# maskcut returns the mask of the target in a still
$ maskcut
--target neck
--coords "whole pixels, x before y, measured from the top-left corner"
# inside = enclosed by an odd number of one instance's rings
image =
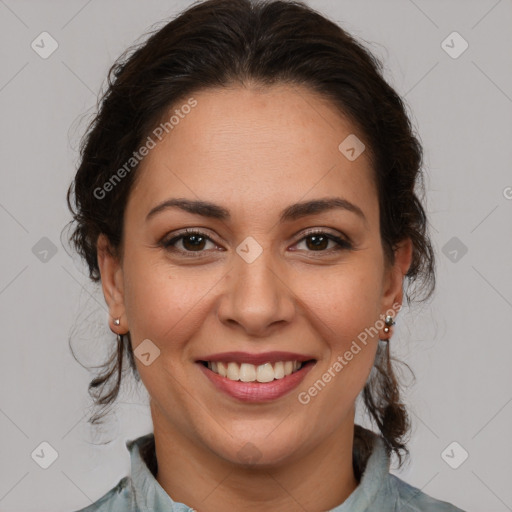
[[[328,510],[342,504],[358,485],[353,471],[352,458],[354,427],[354,415],[349,415],[346,422],[312,450],[291,462],[283,462],[276,466],[254,467],[243,466],[221,458],[206,447],[196,444],[190,439],[182,436],[165,422],[158,412],[153,410],[153,417],[156,455],[158,463],[157,481],[174,501],[186,504],[199,512],[215,512],[228,509],[255,512],[269,509],[290,512],[298,510]]]

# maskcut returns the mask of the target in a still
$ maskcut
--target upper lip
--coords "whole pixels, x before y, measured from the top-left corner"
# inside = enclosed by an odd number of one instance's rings
[[[302,362],[315,359],[314,357],[307,355],[289,352],[280,351],[276,351],[261,353],[251,353],[237,351],[233,352],[226,352],[213,354],[198,358],[197,361],[226,362],[246,363],[256,365],[260,365],[268,362],[273,363],[281,361],[297,361]]]

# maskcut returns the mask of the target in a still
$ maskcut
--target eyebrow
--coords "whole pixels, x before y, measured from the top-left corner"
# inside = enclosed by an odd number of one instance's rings
[[[367,220],[361,208],[345,199],[338,197],[329,197],[296,203],[289,206],[282,211],[280,217],[280,223],[293,221],[308,216],[317,214],[336,209],[340,209],[352,212],[358,216],[367,224]],[[156,214],[170,208],[178,208],[190,213],[206,217],[225,221],[231,219],[230,211],[219,205],[207,201],[186,199],[182,198],[174,198],[165,201],[152,208],[146,217],[146,222]]]

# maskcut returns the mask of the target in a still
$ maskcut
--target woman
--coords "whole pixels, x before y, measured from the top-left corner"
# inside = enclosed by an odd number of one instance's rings
[[[149,393],[154,432],[127,443],[131,455],[132,473],[85,511],[171,510],[224,511],[358,511],[461,510],[429,496],[389,473],[390,455],[407,455],[408,419],[390,361],[389,339],[403,299],[405,278],[428,298],[434,286],[434,256],[426,230],[425,212],[414,190],[421,177],[421,147],[413,133],[401,99],[382,78],[378,61],[342,29],[303,4],[280,1],[257,3],[246,0],[211,0],[194,5],[113,66],[100,109],[85,138],[79,168],[67,198],[77,224],[71,240],[88,265],[91,279],[100,281],[110,315],[110,328],[117,336],[117,350],[90,388],[99,405],[110,405],[118,395],[125,357]],[[356,398],[361,394],[380,434],[354,424]]]

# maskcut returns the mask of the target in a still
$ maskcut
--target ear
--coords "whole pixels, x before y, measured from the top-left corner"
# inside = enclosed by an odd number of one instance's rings
[[[128,330],[127,321],[125,315],[123,271],[119,260],[115,255],[105,234],[100,234],[97,240],[97,254],[98,264],[101,276],[101,280],[104,297],[109,309],[109,325],[111,330],[117,334],[125,334]],[[120,325],[114,325],[114,319],[120,319]]]
[[[409,269],[412,261],[413,249],[412,241],[409,237],[400,242],[394,252],[394,263],[385,270],[385,276],[383,289],[382,304],[383,312],[392,309],[399,310],[398,305],[401,306],[403,299],[403,280]]]

